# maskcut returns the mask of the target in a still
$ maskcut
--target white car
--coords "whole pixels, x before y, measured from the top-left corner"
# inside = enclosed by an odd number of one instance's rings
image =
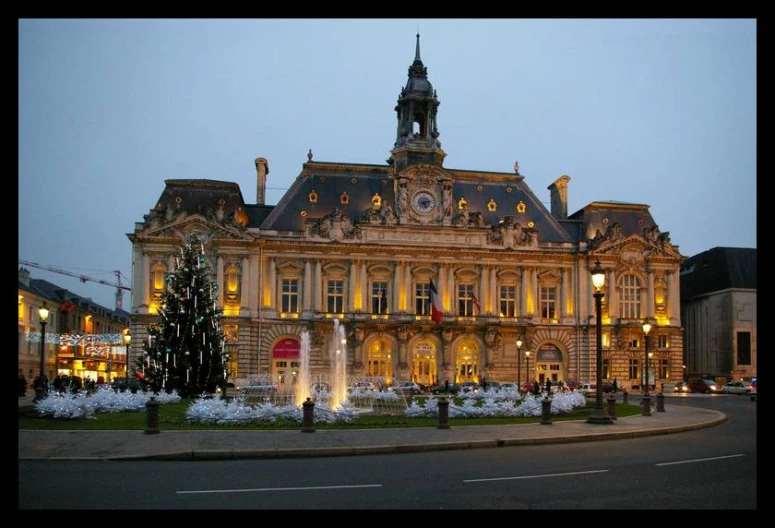
[[[517,383],[513,382],[504,382],[500,384],[499,390],[502,391],[518,392],[518,387]]]
[[[731,381],[726,383],[722,387],[722,393],[727,394],[732,394],[741,395],[748,394],[748,387],[750,384],[750,382],[744,381]]]

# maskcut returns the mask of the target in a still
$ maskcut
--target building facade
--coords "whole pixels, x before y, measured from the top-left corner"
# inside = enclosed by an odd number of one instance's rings
[[[95,303],[90,298],[85,298],[45,280],[31,278],[29,270],[21,266],[18,271],[18,368],[22,370],[28,382],[32,382],[40,370],[42,328],[38,310],[45,303],[50,312],[45,326],[44,361],[44,374],[52,382],[57,375],[71,377],[75,376],[84,381],[88,380],[108,382],[118,377],[125,377],[127,373],[127,348],[123,343],[122,334],[129,329],[129,313],[122,310],[111,310]]]
[[[756,248],[743,248],[716,247],[686,259],[681,268],[681,308],[685,329],[685,364],[688,378],[706,377],[722,382],[733,380],[750,380],[757,376],[757,283]]]
[[[292,387],[299,364],[300,337],[309,331],[309,360],[312,371],[330,370],[335,318],[346,328],[347,369],[353,375],[428,384],[489,380],[514,381],[590,381],[596,379],[596,320],[590,269],[599,261],[607,276],[603,306],[603,377],[637,390],[645,366],[642,322],[651,321],[652,370],[658,384],[682,379],[683,342],[681,325],[679,271],[683,256],[653,219],[646,204],[595,201],[569,216],[566,206],[570,177],[563,175],[548,186],[551,208],[547,209],[533,192],[515,162],[513,173],[446,168],[437,121],[439,101],[420,56],[419,35],[415,55],[396,105],[396,139],[386,163],[374,165],[316,161],[311,151],[291,187],[274,207],[264,203],[270,163],[264,158],[256,158],[256,202],[246,204],[238,184],[213,180],[168,179],[158,201],[128,235],[133,247],[132,355],[139,354],[149,326],[155,324],[167,274],[175,269],[177,252],[188,234],[200,234],[218,286],[232,379],[238,385],[258,376],[269,376],[283,387]],[[443,315],[439,323],[430,317],[434,291]]]

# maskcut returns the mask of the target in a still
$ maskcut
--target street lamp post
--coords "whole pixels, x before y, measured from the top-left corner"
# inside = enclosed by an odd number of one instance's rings
[[[531,351],[527,350],[526,350],[525,354],[526,360],[526,374],[527,382],[529,385],[531,381],[530,378],[529,359]],[[531,389],[527,391],[530,392]]]
[[[126,347],[126,370],[125,375],[126,389],[129,390],[129,381],[130,359],[130,348],[131,336],[128,330],[123,334],[123,340]]]
[[[45,369],[45,330],[49,314],[49,310],[45,301],[39,309],[39,320],[41,327],[40,356],[39,377],[37,385],[35,388],[35,401],[41,400],[45,397],[48,387],[48,383],[47,378],[44,373]]]
[[[517,386],[519,391],[521,391],[521,348],[523,343],[521,339],[519,337],[516,342],[517,347],[518,351],[518,375]]]
[[[649,333],[651,329],[651,325],[647,322],[643,322],[642,328],[644,333],[644,364],[643,387],[643,396],[648,398],[649,394],[648,372],[649,358]]]
[[[605,296],[602,290],[605,283],[605,273],[597,260],[595,265],[591,271],[593,287],[595,291],[593,295],[595,300],[596,318],[596,400],[595,411],[587,418],[587,423],[602,424],[613,424],[612,419],[603,411],[602,394],[602,328],[601,324],[602,314],[602,298]]]
[[[644,356],[643,379],[642,416],[650,416],[650,402],[648,373],[649,367],[649,353],[648,349],[649,341],[649,333],[651,329],[651,325],[647,321],[643,323],[642,327],[644,334]]]

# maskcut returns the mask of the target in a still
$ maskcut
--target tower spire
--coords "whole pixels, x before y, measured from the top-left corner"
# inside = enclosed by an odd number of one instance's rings
[[[405,87],[401,90],[395,110],[398,118],[397,137],[388,163],[393,165],[399,171],[410,165],[421,164],[432,164],[441,166],[445,154],[438,139],[439,135],[436,118],[439,103],[436,93],[428,79],[427,70],[421,59],[420,48],[420,35],[418,30],[416,34],[416,46],[414,59],[408,70],[408,77]]]

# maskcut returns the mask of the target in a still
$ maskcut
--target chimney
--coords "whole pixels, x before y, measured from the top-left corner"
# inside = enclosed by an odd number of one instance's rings
[[[257,173],[257,190],[256,201],[257,205],[265,205],[265,200],[266,178],[269,172],[268,162],[264,157],[255,158],[255,162]]]
[[[29,287],[30,281],[30,271],[23,267],[20,267],[18,271],[18,278],[19,282],[20,282],[26,286]]]
[[[563,175],[547,188],[550,190],[551,215],[559,219],[567,219],[567,185],[571,178],[567,175]]]

